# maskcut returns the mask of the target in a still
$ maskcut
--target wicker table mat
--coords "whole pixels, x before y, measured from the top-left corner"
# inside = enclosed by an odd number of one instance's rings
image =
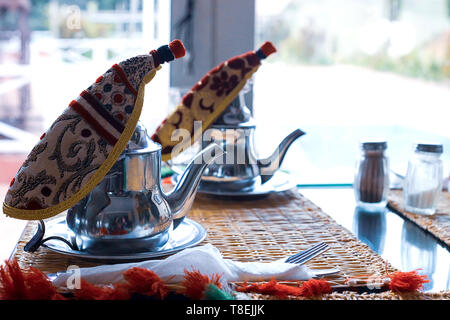
[[[443,192],[442,194],[435,214],[431,216],[419,215],[405,211],[403,207],[402,190],[391,190],[388,200],[388,205],[397,213],[403,217],[411,221],[437,238],[441,242],[450,248],[450,192]]]
[[[301,195],[295,190],[274,194],[264,199],[249,201],[232,201],[212,199],[206,196],[197,196],[189,217],[203,225],[207,230],[207,237],[204,243],[210,243],[218,248],[225,258],[241,261],[271,261],[295,253],[321,241],[328,243],[330,249],[306,264],[314,269],[337,267],[341,269],[341,273],[328,279],[333,284],[343,284],[348,277],[372,274],[385,274],[386,270],[390,272],[397,271],[347,230],[338,224],[318,207]],[[23,251],[24,246],[34,233],[36,222],[29,222],[19,242],[14,255],[22,267],[32,265],[46,272],[54,272],[64,270],[70,265],[77,265],[81,267],[94,266],[95,263],[59,254],[42,247],[36,252],[32,254]],[[376,294],[360,295],[353,293],[323,295],[327,299],[375,299],[398,298],[397,295]],[[449,297],[445,294],[433,294],[432,299]],[[418,299],[429,299],[431,294],[419,294]],[[248,298],[267,299],[267,296],[249,295]]]

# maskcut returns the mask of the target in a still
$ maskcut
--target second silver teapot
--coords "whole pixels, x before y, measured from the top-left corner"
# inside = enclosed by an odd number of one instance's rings
[[[258,159],[255,150],[254,137],[255,125],[251,123],[245,123],[238,126],[226,125],[211,125],[210,130],[209,137],[202,142],[205,149],[209,143],[213,142],[221,146],[226,153],[219,157],[211,164],[205,170],[202,176],[201,189],[212,189],[226,191],[238,191],[250,188],[258,182],[263,184],[270,180],[279,168],[289,148],[294,141],[305,133],[299,129],[295,130],[282,140],[280,144],[268,158]]]
[[[245,90],[242,90],[225,111],[203,135],[202,144],[203,150],[211,143],[216,143],[226,152],[222,156],[217,158],[203,173],[200,186],[200,190],[205,192],[214,191],[219,193],[228,192],[237,193],[235,192],[247,193],[253,190],[255,186],[259,186],[263,185],[271,179],[279,168],[289,148],[295,140],[305,134],[302,130],[296,129],[283,139],[278,146],[268,158],[258,159],[256,155],[256,150],[254,140],[254,135],[256,127],[250,112],[245,104],[244,96]]]

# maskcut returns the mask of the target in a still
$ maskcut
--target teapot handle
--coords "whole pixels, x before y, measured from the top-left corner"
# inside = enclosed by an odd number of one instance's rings
[[[36,251],[41,246],[45,246],[44,243],[50,240],[58,240],[63,242],[70,247],[71,250],[77,251],[79,250],[76,244],[77,243],[72,243],[67,240],[67,239],[57,236],[51,236],[44,239],[45,231],[45,224],[43,220],[39,220],[38,228],[35,234],[24,247],[24,251],[27,252],[32,253]]]

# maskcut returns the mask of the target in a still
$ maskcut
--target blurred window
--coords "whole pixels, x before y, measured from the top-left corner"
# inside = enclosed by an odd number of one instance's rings
[[[448,128],[450,92],[450,2],[446,0],[373,0],[369,1],[347,0],[284,0],[272,1],[256,0],[256,44],[269,40],[276,45],[278,52],[267,60],[255,76],[254,93],[254,111],[260,129],[257,136],[263,153],[271,151],[269,146],[274,146],[284,134],[298,127],[307,132],[292,148],[286,157],[285,168],[295,173],[300,184],[352,183],[355,159],[358,153],[360,139],[381,137],[387,139],[391,168],[401,174],[405,174],[407,161],[412,152],[412,145],[416,140],[436,141],[444,143],[445,174],[450,174],[450,132]],[[271,128],[272,135],[267,135],[267,128]]]
[[[261,156],[268,155],[286,134],[298,127],[307,132],[288,152],[283,167],[294,174],[300,184],[316,184],[351,183],[360,139],[367,137],[386,138],[392,168],[402,175],[415,140],[439,141],[444,144],[445,171],[449,174],[450,152],[450,132],[447,128],[450,91],[450,2],[446,0],[366,0],[281,0],[275,1],[255,0],[256,12],[255,47],[270,39],[278,49],[278,53],[270,57],[254,76],[253,107],[257,124],[256,141]],[[218,16],[208,17],[217,28],[205,27],[205,16],[194,15],[194,32],[214,31],[214,50],[196,49],[197,62],[210,61],[199,57],[204,50],[212,54],[223,53],[229,56],[228,49],[246,48],[254,41],[248,39],[247,30],[232,33],[225,26],[231,17],[241,17],[252,10],[253,0],[245,1],[245,5],[239,1],[219,2],[146,0],[0,0],[0,154],[18,154],[17,167],[41,134],[76,96],[114,63],[149,50],[168,42],[171,32],[171,12],[175,3],[183,11],[189,2],[200,10],[206,8]],[[148,87],[141,120],[152,130],[175,105],[169,87],[169,68],[163,68]],[[14,168],[5,176],[9,178],[15,173]],[[186,76],[178,72],[175,76],[182,78]],[[183,60],[192,62],[192,55]]]
[[[44,131],[80,92],[92,84],[96,78],[116,63],[132,56],[145,53],[169,41],[169,23],[170,1],[154,0],[0,0],[0,166],[5,169],[0,178],[0,184],[7,184],[17,171],[26,156]],[[149,86],[145,102],[150,107],[144,107],[142,118],[149,122],[154,122],[165,115],[167,108],[169,75],[168,68],[163,68]]]
[[[115,63],[136,55],[145,53],[169,41],[169,16],[170,2],[157,0],[108,0],[104,1],[82,0],[0,0],[0,66],[0,122],[33,133],[38,137],[54,120],[77,94],[93,83],[97,77],[103,73]],[[163,70],[152,85],[156,90],[149,90],[153,104],[162,105],[166,104],[168,93],[168,70]],[[166,110],[153,107],[151,113],[145,108],[143,117],[150,118]],[[27,145],[24,149],[29,150]]]

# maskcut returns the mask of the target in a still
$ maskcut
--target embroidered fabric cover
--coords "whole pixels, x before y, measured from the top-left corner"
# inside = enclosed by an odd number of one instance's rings
[[[176,40],[147,54],[134,57],[114,65],[76,98],[69,105],[42,136],[12,180],[3,205],[4,214],[21,219],[44,219],[55,215],[73,206],[87,195],[102,179],[115,163],[133,134],[142,109],[145,85],[151,81],[161,64],[184,56],[185,50],[181,41]]]
[[[195,84],[189,92],[183,96],[181,102],[176,108],[160,125],[155,131],[151,138],[162,145],[162,160],[165,161],[169,160],[180,152],[187,149],[191,144],[201,136],[202,132],[212,124],[235,98],[251,76],[255,73],[261,64],[261,60],[265,58],[276,51],[275,47],[269,42],[265,42],[258,50],[248,52],[225,61],[209,71],[199,82]],[[178,138],[172,139],[172,136],[177,129],[183,129],[190,133],[191,139],[185,139],[180,142]],[[202,125],[202,130],[194,130],[194,121],[201,121]]]

